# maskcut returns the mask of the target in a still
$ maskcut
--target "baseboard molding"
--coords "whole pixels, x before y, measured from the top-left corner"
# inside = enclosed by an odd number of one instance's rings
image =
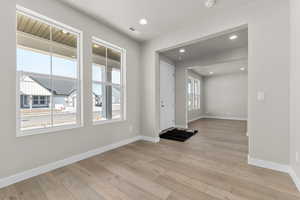
[[[214,116],[204,116],[200,118],[216,119],[233,120],[246,121],[247,121],[247,118],[232,117],[228,117]]]
[[[154,143],[159,143],[160,139],[160,137],[153,137],[143,136],[139,136],[140,138],[140,140],[146,141]]]
[[[176,125],[175,124],[175,128],[181,128],[185,129],[189,127],[188,126]]]
[[[290,168],[290,172],[289,173],[298,190],[300,193],[300,179],[292,168]]]
[[[288,173],[290,172],[290,166],[288,165],[281,164],[269,161],[261,160],[260,159],[252,158],[248,155],[248,164],[259,167],[270,169],[277,171]]]
[[[262,160],[258,159],[252,158],[248,155],[248,164],[255,166],[269,169],[286,173],[288,173],[291,177],[299,192],[300,192],[300,179],[295,172],[289,165],[285,165],[269,161]]]
[[[197,117],[189,120],[188,123],[189,123],[202,119],[206,117],[201,116],[199,117]]]
[[[137,141],[142,140],[156,143],[159,142],[159,137],[154,138],[143,136],[137,136],[132,138],[126,139],[122,141],[101,147],[87,152],[72,156],[68,158],[51,163],[32,169],[7,177],[3,178],[0,179],[0,188],[2,188],[13,184],[33,177],[40,175],[59,168],[66,166],[85,159],[92,157],[97,155],[117,148]]]

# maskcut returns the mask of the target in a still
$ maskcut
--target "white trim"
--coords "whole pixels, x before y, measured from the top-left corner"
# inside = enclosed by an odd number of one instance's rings
[[[300,193],[300,179],[292,168],[290,168],[289,175],[290,175],[298,190]]]
[[[188,123],[190,123],[201,119],[206,118],[204,116],[200,116],[189,120]]]
[[[255,158],[251,158],[249,154],[248,157],[248,164],[251,165],[264,168],[273,170],[281,172],[288,173],[291,177],[299,192],[300,192],[300,179],[295,172],[291,166],[277,163],[269,161],[257,159]]]
[[[254,158],[251,158],[249,154],[248,157],[248,163],[249,165],[253,165],[259,167],[270,169],[277,171],[288,173],[290,172],[290,166],[270,161],[263,160]]]
[[[52,102],[51,109],[51,127],[43,128],[34,128],[30,130],[21,130],[21,124],[20,101],[20,76],[16,68],[16,99],[16,137],[23,137],[25,136],[41,134],[55,132],[63,130],[83,127],[83,83],[83,32],[80,30],[50,18],[39,13],[23,7],[19,5],[16,5],[16,12],[34,19],[38,21],[46,24],[50,26],[50,32],[52,27],[55,27],[59,29],[65,30],[77,36],[77,49],[76,47],[77,59],[76,57],[77,65],[76,67],[77,71],[77,76],[76,80],[77,88],[76,118],[76,124],[68,125],[55,126],[53,123],[53,100],[50,101]],[[52,45],[49,54],[52,57],[53,54],[52,49]],[[52,66],[51,69],[51,81],[53,76],[52,71]],[[18,43],[16,40],[16,50],[18,47]],[[16,33],[18,32],[16,27]],[[50,34],[50,40],[52,39]]]
[[[187,126],[179,125],[175,125],[175,128],[181,128],[185,129],[189,127],[186,125]]]
[[[154,143],[159,143],[160,139],[159,137],[154,137],[144,136],[140,136],[140,140],[146,141]]]
[[[248,119],[247,118],[235,117],[229,117],[215,116],[203,116],[202,118],[214,119],[218,119],[231,120],[236,120],[247,121]]]
[[[142,140],[156,143],[159,142],[159,137],[154,138],[143,136],[135,136],[135,137],[123,140],[122,141],[111,144],[83,153],[72,156],[62,160],[57,161],[32,169],[7,177],[3,178],[0,179],[0,188],[2,188],[16,183],[36,176],[43,174],[48,172],[71,164],[91,157],[100,154],[117,148],[137,141]]]
[[[126,72],[126,67],[127,63],[126,59],[127,53],[125,48],[122,48],[118,46],[106,41],[94,36],[92,36],[92,45],[96,44],[102,46],[106,47],[106,52],[108,47],[109,48],[119,52],[121,54],[120,73],[120,84],[116,84],[107,81],[106,77],[104,81],[96,81],[92,80],[92,83],[96,83],[105,85],[109,85],[115,87],[119,87],[120,89],[120,95],[121,101],[120,106],[121,106],[120,110],[121,114],[120,113],[121,117],[120,119],[113,120],[115,119],[107,120],[108,121],[117,122],[121,121],[125,121],[127,118],[126,108],[127,104],[127,91],[126,85],[127,81]],[[100,120],[93,120],[93,125],[101,124],[104,123]],[[107,69],[107,65],[108,59],[106,56],[105,60],[106,59],[105,69]],[[92,64],[91,68],[92,66],[93,68],[93,62]],[[97,122],[100,121],[99,123]]]

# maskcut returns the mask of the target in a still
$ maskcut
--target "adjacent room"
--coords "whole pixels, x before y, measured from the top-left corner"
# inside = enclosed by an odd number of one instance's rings
[[[204,40],[193,42],[187,45],[173,48],[166,51],[160,52],[160,123],[161,137],[168,139],[167,135],[176,140],[176,136],[178,131],[178,141],[185,139],[181,137],[186,133],[179,133],[183,129],[193,127],[196,132],[201,131],[201,127],[195,126],[198,122],[199,126],[203,122],[209,123],[209,119],[218,119],[225,123],[230,122],[227,120],[234,120],[238,121],[246,126],[247,122],[248,104],[248,29],[242,26],[240,29],[225,31],[217,36]],[[246,135],[247,129],[243,128],[240,133]],[[193,134],[187,134],[190,138]]]
[[[300,2],[296,0],[193,0],[186,1],[172,0],[157,1],[139,0],[42,0],[14,0],[1,2],[0,14],[2,19],[0,36],[2,65],[0,69],[1,110],[0,115],[0,200],[201,200],[296,200],[300,199],[300,110],[299,69],[300,35]]]

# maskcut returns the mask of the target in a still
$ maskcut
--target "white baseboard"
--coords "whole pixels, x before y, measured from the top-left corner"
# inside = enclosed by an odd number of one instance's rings
[[[189,120],[188,123],[190,123],[201,119],[206,118],[204,116],[200,116]]]
[[[269,161],[262,160],[258,159],[252,158],[248,155],[248,164],[253,165],[255,166],[269,169],[286,173],[288,173],[291,177],[299,192],[300,192],[300,179],[292,168],[288,165],[281,164]]]
[[[288,165],[281,164],[269,161],[262,160],[254,158],[251,158],[248,154],[248,164],[253,165],[259,167],[270,169],[277,171],[288,173],[290,172],[290,166]]]
[[[214,119],[218,119],[231,120],[248,121],[247,120],[247,118],[233,117],[229,117],[215,116],[203,116],[202,118]]]
[[[0,188],[2,188],[13,184],[33,177],[43,174],[48,172],[74,163],[91,157],[105,152],[137,141],[141,140],[158,143],[159,141],[159,137],[155,138],[148,137],[142,136],[138,136],[131,138],[115,143],[102,147],[96,149],[80,154],[72,156],[68,158],[51,163],[32,169],[7,177],[3,178],[0,179]]]
[[[300,193],[300,179],[292,168],[290,168],[290,172],[289,173],[298,190]]]
[[[143,136],[139,136],[140,138],[140,140],[146,141],[154,143],[158,143],[160,140],[160,138],[158,137],[153,137]]]
[[[185,129],[189,127],[188,126],[176,125],[175,124],[175,128],[181,128]]]

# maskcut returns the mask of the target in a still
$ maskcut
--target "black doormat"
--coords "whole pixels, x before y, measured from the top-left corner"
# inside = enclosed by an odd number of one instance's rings
[[[199,131],[195,130],[187,129],[183,129],[173,128],[175,129],[168,130],[168,131],[161,134],[160,137],[160,138],[172,140],[183,142],[184,142],[188,139],[194,135]]]

